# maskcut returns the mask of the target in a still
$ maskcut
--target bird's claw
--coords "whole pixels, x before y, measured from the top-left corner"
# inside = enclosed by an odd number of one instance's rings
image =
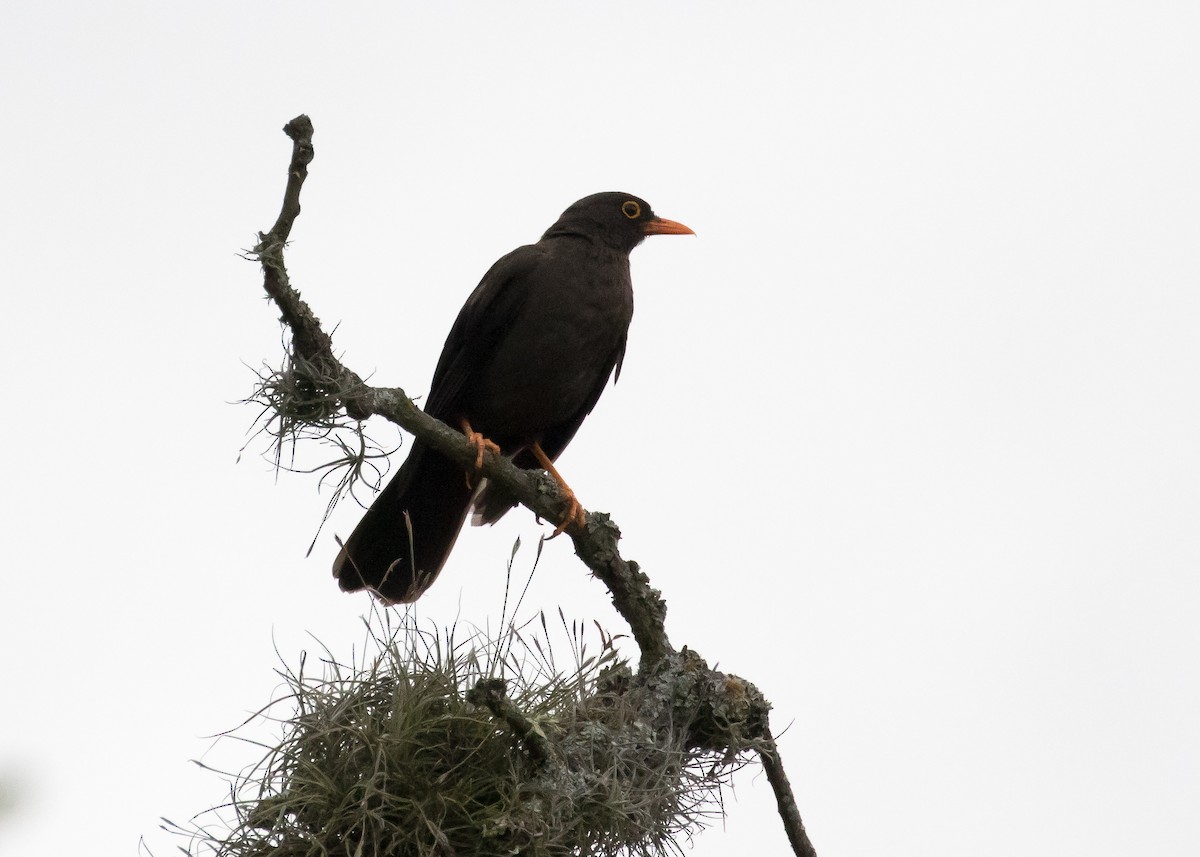
[[[496,443],[478,432],[474,431],[468,420],[462,419],[462,428],[468,442],[476,451],[475,470],[481,470],[485,451],[489,451],[498,456],[501,454],[501,449]]]
[[[536,460],[557,483],[566,503],[566,509],[561,520],[550,539],[557,537],[573,526],[579,529],[583,528],[586,522],[586,513],[575,494],[555,467],[552,460],[541,447],[540,442],[534,442],[530,448]]]
[[[562,485],[566,496],[567,507],[560,522],[549,539],[556,538],[568,529],[574,527],[582,530],[586,522],[586,512],[569,487]]]

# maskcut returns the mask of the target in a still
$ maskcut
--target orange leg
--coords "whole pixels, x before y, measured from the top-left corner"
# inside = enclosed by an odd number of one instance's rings
[[[474,431],[468,419],[464,417],[461,421],[462,430],[468,441],[476,450],[475,470],[481,469],[485,450],[489,451],[498,456],[501,454],[501,449],[496,443],[479,433]],[[471,480],[468,475],[468,486]]]
[[[535,442],[532,446],[531,450],[541,467],[547,471],[558,483],[562,492],[566,495],[567,508],[561,521],[556,528],[551,538],[556,537],[573,525],[582,528],[586,521],[586,514],[573,491],[567,484],[539,443]]]

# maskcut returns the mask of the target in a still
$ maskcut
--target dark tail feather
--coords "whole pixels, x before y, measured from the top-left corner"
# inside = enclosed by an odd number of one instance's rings
[[[449,555],[471,505],[474,489],[468,486],[464,469],[419,442],[415,442],[408,458],[399,471],[376,498],[342,548],[333,565],[333,572],[343,590],[352,591],[369,588],[389,603],[413,602],[433,583]]]

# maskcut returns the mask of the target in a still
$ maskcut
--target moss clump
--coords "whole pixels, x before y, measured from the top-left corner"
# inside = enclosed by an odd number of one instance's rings
[[[295,710],[283,720],[282,739],[257,765],[235,778],[232,808],[237,816],[224,835],[197,827],[189,853],[211,853],[227,857],[290,857],[304,855],[431,857],[610,855],[655,855],[678,850],[678,841],[719,809],[720,789],[738,760],[686,748],[678,730],[655,728],[635,707],[628,668],[618,660],[611,639],[602,635],[601,656],[589,659],[584,646],[573,643],[574,663],[567,673],[558,673],[540,640],[529,646],[516,630],[495,641],[477,635],[457,644],[452,634],[425,634],[407,620],[385,638],[373,633],[377,654],[352,668],[328,658],[321,678],[285,670],[288,693],[271,707],[290,700]]]

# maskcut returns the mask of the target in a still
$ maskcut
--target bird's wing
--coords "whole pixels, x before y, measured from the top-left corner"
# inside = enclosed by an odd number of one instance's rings
[[[605,364],[602,372],[598,374],[594,384],[582,406],[568,419],[545,430],[541,439],[542,449],[552,460],[556,460],[574,436],[587,416],[594,408],[611,378],[619,374],[625,351],[626,338],[622,337],[619,348],[615,350]]]
[[[528,295],[528,290],[520,287],[520,280],[536,266],[543,253],[537,245],[525,245],[500,258],[487,272],[461,309],[448,335],[435,370],[425,408],[427,413],[444,420],[454,420],[460,395],[471,377],[518,314]]]
[[[622,336],[617,354],[615,360],[615,368],[613,374],[613,383],[615,384],[619,379],[626,350],[627,340],[627,333]],[[592,404],[594,408],[595,401]]]
[[[559,457],[581,426],[585,418],[595,406],[611,375],[619,373],[626,346],[626,338],[622,337],[619,347],[613,354],[606,369],[590,392],[583,406],[569,419],[545,430],[540,441],[542,449],[552,461]],[[510,509],[517,505],[517,500],[489,481],[485,480],[483,490],[475,497],[471,523],[476,526],[495,523]],[[537,469],[540,465],[530,448],[522,448],[512,459],[514,464],[523,469]]]

